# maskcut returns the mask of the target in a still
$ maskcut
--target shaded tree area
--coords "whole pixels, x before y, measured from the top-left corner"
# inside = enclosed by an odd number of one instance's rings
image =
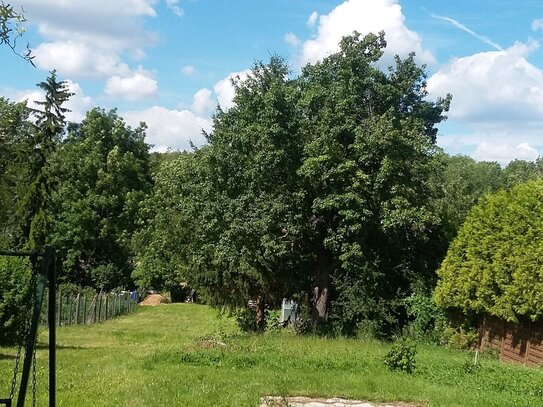
[[[304,131],[311,136],[305,147],[304,161],[299,171],[308,194],[307,216],[311,221],[303,226],[316,260],[313,319],[320,322],[327,319],[330,305],[334,306],[333,318],[342,332],[351,334],[362,320],[374,320],[383,332],[402,321],[400,302],[410,291],[413,284],[433,271],[426,266],[432,263],[431,254],[424,249],[431,230],[437,227],[438,222],[429,205],[427,180],[430,174],[437,130],[434,126],[444,118],[442,114],[448,107],[448,98],[432,102],[426,101],[424,70],[416,65],[412,56],[404,60],[396,58],[396,65],[386,73],[375,67],[386,45],[383,33],[362,38],[358,35],[344,38],[340,45],[341,51],[312,66],[305,67],[300,78],[304,91],[301,101],[304,119]]]
[[[413,56],[397,61],[386,73],[376,67],[385,45],[384,34],[362,37],[356,34],[341,41],[340,51],[313,65],[306,66],[298,77],[293,78],[285,61],[274,55],[267,64],[257,62],[246,80],[234,79],[235,105],[227,111],[217,110],[207,146],[177,158],[168,156],[157,170],[155,189],[141,209],[141,227],[134,240],[136,255],[135,279],[149,288],[174,287],[180,280],[190,283],[210,304],[245,308],[250,300],[256,304],[258,324],[261,328],[264,304],[276,304],[284,297],[292,297],[307,305],[308,315],[317,327],[353,335],[361,324],[369,322],[376,332],[386,334],[400,328],[410,318],[405,303],[416,293],[429,298],[437,281],[436,270],[472,207],[486,194],[539,175],[540,162],[515,161],[504,169],[494,162],[477,162],[466,156],[448,156],[436,146],[437,126],[443,119],[451,98],[427,101],[424,67],[417,66]]]

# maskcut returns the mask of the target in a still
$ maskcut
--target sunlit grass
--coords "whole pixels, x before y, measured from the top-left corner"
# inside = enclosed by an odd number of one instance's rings
[[[469,369],[472,354],[430,346],[418,345],[416,372],[412,375],[389,372],[383,364],[383,359],[390,346],[376,341],[357,339],[332,339],[297,336],[287,331],[257,335],[239,334],[232,320],[205,306],[186,304],[175,304],[164,306],[140,309],[133,314],[97,325],[64,327],[58,330],[57,406],[257,406],[259,398],[264,395],[336,396],[379,401],[402,401],[434,406],[543,406],[543,371],[501,364],[495,360],[483,358],[479,369]],[[38,352],[38,405],[47,405],[47,351],[41,346]],[[14,362],[9,356],[14,349],[0,349],[0,398],[9,392],[8,386]],[[46,345],[47,332],[41,332],[40,345]]]

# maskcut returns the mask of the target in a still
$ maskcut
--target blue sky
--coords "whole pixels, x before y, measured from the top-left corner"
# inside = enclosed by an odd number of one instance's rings
[[[49,70],[56,69],[60,78],[68,81],[76,95],[70,102],[71,120],[80,120],[91,107],[116,108],[131,126],[145,120],[149,127],[147,141],[159,150],[188,148],[191,139],[197,146],[204,142],[200,129],[211,130],[211,113],[218,102],[224,109],[231,106],[232,90],[228,78],[234,74],[243,75],[256,60],[267,60],[271,54],[280,54],[288,60],[294,74],[307,62],[315,62],[335,50],[339,39],[355,30],[364,33],[385,29],[388,45],[384,65],[396,54],[405,55],[415,50],[419,62],[427,65],[429,98],[453,93],[453,101],[448,121],[440,126],[438,144],[451,154],[467,154],[479,160],[492,160],[504,164],[513,159],[535,160],[543,151],[543,2],[530,0],[501,1],[364,0],[332,1],[286,0],[251,1],[197,0],[19,0],[10,2],[16,7],[25,6],[28,30],[18,44],[31,43],[37,69],[12,55],[6,47],[0,48],[0,94],[13,100],[38,100],[41,96],[35,85],[46,77]]]

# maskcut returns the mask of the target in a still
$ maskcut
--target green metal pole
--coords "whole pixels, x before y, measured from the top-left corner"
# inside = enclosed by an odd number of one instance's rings
[[[45,287],[51,259],[50,256],[45,253],[43,258],[39,274],[37,275],[36,290],[34,297],[32,318],[29,335],[26,339],[26,344],[21,381],[18,397],[17,407],[24,407],[27,387],[32,363],[36,340],[41,308],[44,295]],[[34,260],[36,255],[34,253]]]
[[[45,255],[51,259],[48,271],[49,289],[49,304],[48,308],[49,334],[49,407],[55,407],[56,401],[56,322],[55,314],[56,284],[56,268],[55,249],[50,246],[46,246],[45,251]]]

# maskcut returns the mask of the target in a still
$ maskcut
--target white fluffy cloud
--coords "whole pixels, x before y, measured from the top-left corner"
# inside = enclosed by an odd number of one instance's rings
[[[530,63],[525,57],[539,45],[534,42],[527,44],[518,43],[503,51],[482,52],[466,57],[455,59],[441,69],[428,80],[428,89],[431,96],[441,96],[452,92],[453,100],[449,114],[449,118],[465,123],[473,124],[482,130],[491,131],[508,129],[517,133],[521,130],[540,128],[543,124],[543,71]]]
[[[463,146],[470,149],[474,158],[482,160],[490,160],[506,163],[513,159],[534,159],[543,152],[543,140],[540,129],[543,128],[543,71],[532,64],[527,59],[530,53],[539,46],[533,41],[526,44],[518,43],[502,51],[484,52],[461,58],[456,58],[444,66],[428,80],[428,89],[432,98],[451,93],[453,98],[449,115],[450,121],[465,127],[470,134],[456,137],[451,135],[444,144],[454,142],[456,148]],[[447,140],[447,135],[441,139]]]
[[[239,78],[239,80],[243,80],[247,77],[251,70],[243,70],[245,71],[235,72],[230,74],[226,77],[215,84],[213,88],[217,98],[218,103],[223,110],[227,110],[234,106],[233,99],[235,95],[235,90],[232,84],[232,79]]]
[[[144,21],[157,15],[154,8],[158,0],[95,0],[91,1],[81,0],[68,1],[64,0],[13,0],[14,7],[24,6],[28,19],[37,26],[38,31],[45,40],[33,50],[35,65],[45,70],[56,69],[61,76],[73,78],[110,78],[106,87],[108,94],[119,93],[126,99],[132,100],[147,97],[156,92],[156,81],[138,70],[131,69],[121,55],[130,55],[133,60],[142,60],[146,55],[144,49],[157,43],[158,34],[145,30]],[[174,10],[180,9],[174,0],[167,0],[167,6]],[[129,89],[137,85],[141,86],[139,93]]]
[[[86,45],[72,41],[58,41],[40,44],[33,52],[36,65],[40,68],[48,70],[57,67],[61,74],[75,78],[82,77],[97,77],[113,75],[127,75],[130,71],[128,66],[120,60],[118,56],[114,53],[106,51],[97,51]]]
[[[155,96],[157,92],[157,82],[148,71],[139,68],[136,72],[124,77],[116,76],[111,77],[107,82],[105,89],[105,93],[110,96],[126,100],[138,100],[151,98]]]
[[[212,91],[206,88],[202,88],[195,93],[193,97],[192,111],[201,116],[210,117],[211,113],[216,106],[216,101],[213,100],[212,95]]]
[[[371,1],[347,0],[338,6],[327,15],[321,15],[318,19],[318,25],[316,38],[308,40],[303,44],[301,62],[315,62],[338,50],[338,44],[343,36],[352,34],[355,30],[363,34],[374,33],[384,30],[386,35],[387,45],[383,62],[391,64],[395,54],[406,56],[411,52],[416,52],[418,60],[425,63],[431,63],[435,62],[433,55],[422,47],[422,39],[417,33],[408,29],[405,24],[405,18],[398,0],[375,0]],[[317,23],[317,13],[312,13],[308,20],[308,25],[311,26]]]
[[[532,146],[528,143],[524,142],[517,145],[510,143],[504,143],[486,142],[486,141],[479,144],[472,155],[473,158],[480,161],[495,161],[505,165],[513,159],[520,159],[529,161],[533,161],[539,156],[539,152]]]
[[[128,124],[134,127],[143,121],[148,125],[147,136],[147,142],[153,145],[153,151],[164,151],[169,147],[174,149],[189,150],[191,141],[196,146],[200,146],[206,142],[201,130],[210,132],[212,124],[210,119],[199,116],[193,112],[188,110],[169,110],[163,107],[158,106],[154,106],[142,111],[129,111],[120,113]]]
[[[156,39],[156,34],[145,31],[142,20],[146,17],[156,17],[156,12],[153,7],[156,2],[155,0],[95,0],[91,1],[81,0],[68,1],[64,0],[13,0],[13,6],[24,7],[29,20],[37,24],[39,32],[46,38],[55,41],[66,41],[71,40],[78,43],[88,44],[101,49],[117,49],[139,48],[152,44]]]

